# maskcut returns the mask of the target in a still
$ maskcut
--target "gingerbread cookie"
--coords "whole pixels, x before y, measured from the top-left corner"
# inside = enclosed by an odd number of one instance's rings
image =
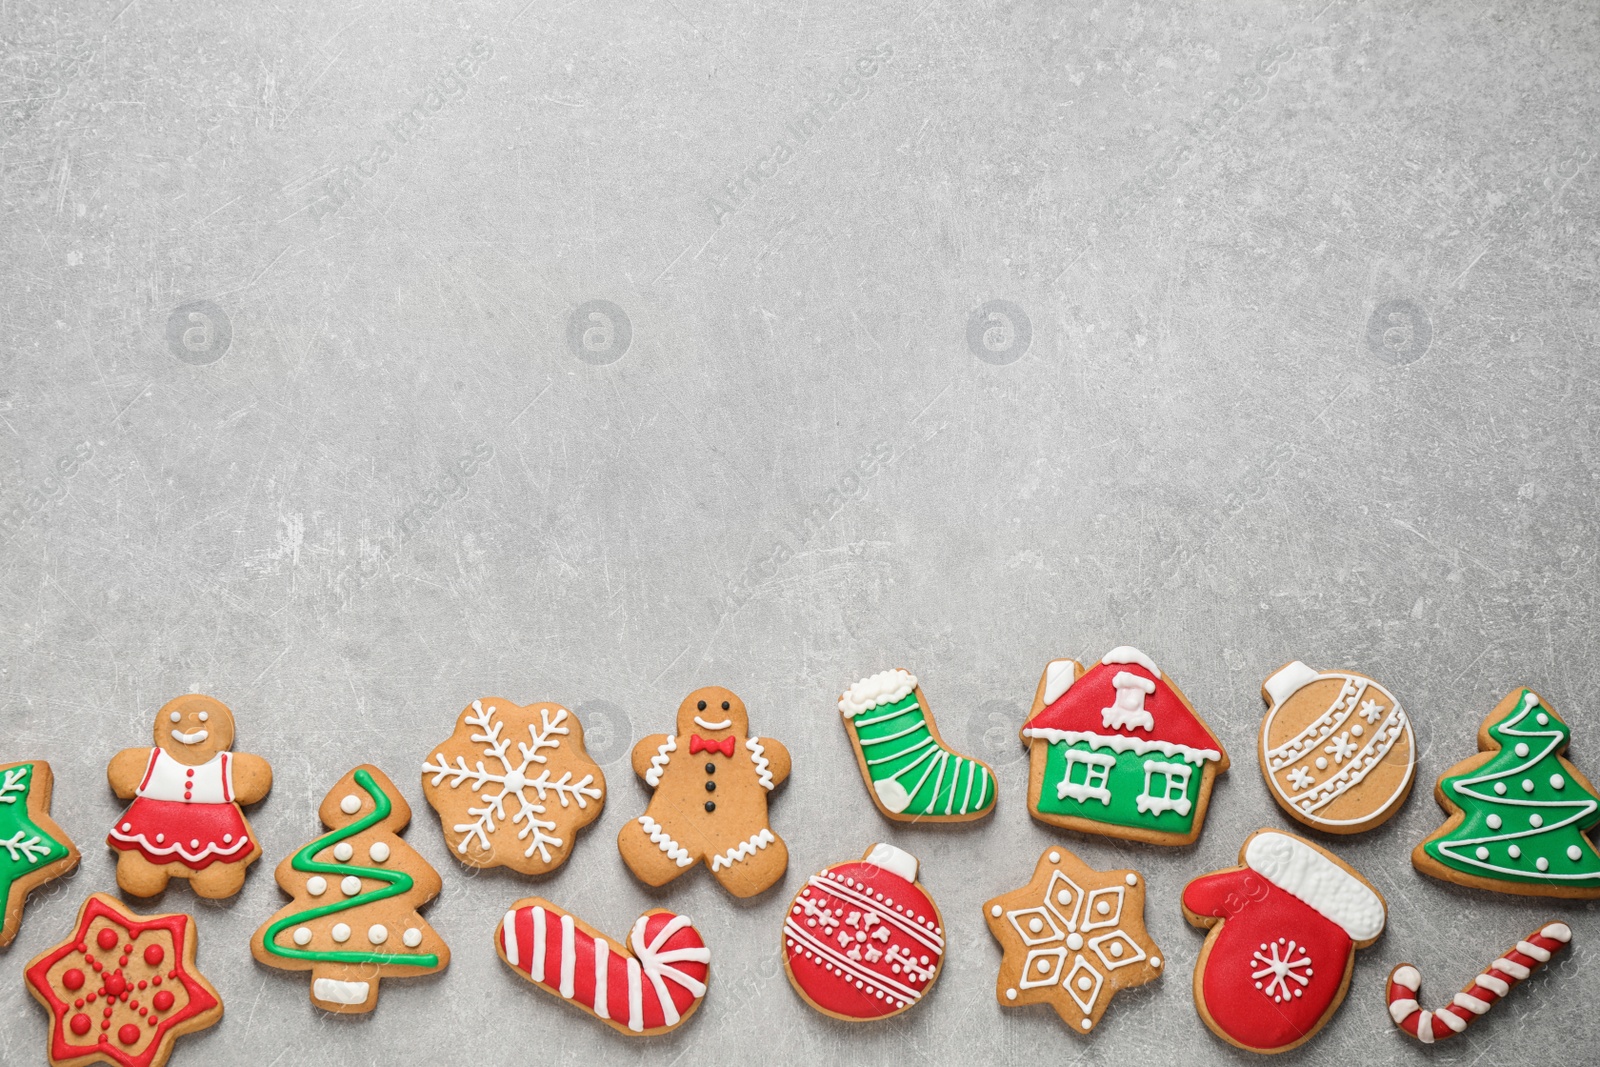
[[[496,929],[495,942],[500,958],[525,979],[575,1005],[624,1034],[650,1036],[677,1029],[697,1009],[707,990],[710,954],[702,937],[689,918],[658,908],[644,913],[634,924],[626,947],[540,897],[516,901]]]
[[[1122,645],[1087,670],[1071,658],[1051,661],[1041,676],[1029,718],[1020,733],[1030,757],[1029,805],[1035,819],[1078,831],[1165,845],[1191,844],[1201,833],[1215,777],[1229,768],[1228,757],[1219,740],[1197,713],[1177,685],[1141,651]]]
[[[71,839],[49,816],[53,779],[50,764],[41,760],[0,765],[0,897],[4,903],[3,919],[0,923],[0,949],[10,944],[19,930],[27,894],[34,888],[73,869],[79,861],[79,854]]]
[[[1386,920],[1386,902],[1363,876],[1327,851],[1294,835],[1262,829],[1247,839],[1240,852],[1240,867],[1210,873],[1189,881],[1182,893],[1182,909],[1190,924],[1210,929],[1196,965],[1193,990],[1201,1020],[1218,1036],[1237,1047],[1261,1053],[1287,1052],[1311,1039],[1331,1018],[1344,999],[1351,980],[1356,949],[1369,947],[1383,931]]]
[[[337,1013],[363,1013],[377,1006],[380,978],[413,977],[441,971],[449,962],[449,947],[415,910],[438,896],[442,885],[436,870],[397,836],[410,820],[410,807],[393,783],[379,769],[365,764],[347,773],[323,800],[318,815],[331,832],[309,843],[280,864],[275,874],[278,885],[295,899],[255,932],[250,946],[257,961],[280,970],[311,971],[311,1000],[318,1008]]]
[[[1529,688],[1512,691],[1487,715],[1478,732],[1479,753],[1450,767],[1435,785],[1436,800],[1450,815],[1443,825],[1413,850],[1413,865],[1425,874],[1461,885],[1518,895],[1592,899],[1600,897],[1600,854],[1586,834],[1600,824],[1600,798],[1593,784],[1562,756],[1570,741],[1570,730],[1556,712]]]
[[[1565,923],[1553,922],[1540,928],[1497,959],[1438,1012],[1422,1010],[1417,1000],[1421,981],[1420,972],[1410,963],[1402,963],[1391,971],[1386,988],[1386,997],[1390,1014],[1398,1028],[1426,1045],[1462,1032],[1518,984],[1570,942],[1573,932]]]
[[[1414,780],[1416,750],[1411,726],[1397,699],[1376,681],[1351,671],[1318,671],[1294,660],[1266,679],[1261,689],[1269,708],[1259,732],[1260,767],[1274,799],[1288,814],[1307,826],[1337,834],[1353,834],[1380,825],[1401,808]]]
[[[51,1013],[48,1058],[53,1067],[77,1067],[98,1062],[124,1067],[163,1067],[179,1036],[210,1027],[222,1019],[224,1006],[216,990],[196,968],[197,933],[194,920],[184,913],[139,917],[109,895],[94,893],[81,906],[75,929],[63,942],[32,959],[24,974],[30,994]]]
[[[787,847],[769,825],[767,794],[789,776],[790,754],[777,740],[750,736],[744,703],[727,689],[711,687],[692,692],[678,708],[676,734],[647,736],[632,749],[633,770],[655,791],[644,815],[624,826],[617,839],[622,858],[637,877],[651,886],[665,885],[698,863],[705,863],[722,886],[737,897],[749,897],[767,889],[781,878],[787,866]]]
[[[877,844],[860,860],[833,865],[812,876],[794,899],[785,922],[783,943],[785,968],[792,985],[806,1003],[826,1015],[846,1021],[871,1021],[898,1015],[916,1004],[937,979],[943,962],[945,934],[939,909],[917,879],[918,862],[914,856],[888,844]]]
[[[1144,923],[1145,882],[1136,870],[1097,871],[1068,850],[1054,846],[1043,853],[1028,884],[985,903],[984,912],[990,931],[1004,952],[996,985],[998,1003],[1005,1007],[1047,1003],[1075,1033],[1089,1033],[1098,1023],[1116,992],[1139,986],[1160,977],[1165,961],[1147,932]]]
[[[507,866],[528,876],[548,873],[565,862],[575,842],[577,831],[599,817],[604,803],[605,776],[584,749],[582,725],[568,709],[552,703],[520,707],[499,697],[475,700],[459,715],[453,735],[432,752],[423,766],[423,793],[439,815],[445,837],[458,859],[472,867]]]
[[[231,897],[242,888],[248,867],[261,855],[261,848],[241,810],[241,805],[257,803],[267,795],[273,779],[270,764],[260,756],[231,752],[235,731],[231,710],[217,699],[190,693],[167,702],[156,715],[153,748],[126,749],[116,755],[108,766],[108,780],[119,798],[134,800],[108,833],[107,844],[118,851],[117,883],[124,892],[144,898],[162,892],[172,878],[188,879],[196,894],[209,898]]]
[[[992,769],[981,761],[953,752],[941,737],[916,678],[900,668],[878,673],[854,683],[839,699],[838,707],[853,745],[861,774],[875,805],[887,818],[909,822],[957,822],[978,819],[993,810],[997,784]]]

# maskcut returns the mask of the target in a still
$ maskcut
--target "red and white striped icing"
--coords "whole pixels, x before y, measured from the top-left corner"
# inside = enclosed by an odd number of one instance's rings
[[[1488,1012],[1493,1005],[1541,964],[1545,963],[1571,940],[1572,932],[1565,923],[1549,923],[1497,959],[1448,1005],[1436,1012],[1422,1009],[1416,999],[1421,979],[1420,972],[1411,964],[1402,964],[1392,971],[1387,984],[1387,1000],[1391,1017],[1403,1031],[1427,1044],[1461,1033],[1478,1017]]]
[[[595,937],[577,925],[571,915],[545,903],[514,908],[506,913],[495,935],[507,962],[538,985],[638,1034],[675,1026],[705,996],[710,957],[705,942],[688,917],[660,911],[639,917],[630,933],[628,948],[604,937]]]

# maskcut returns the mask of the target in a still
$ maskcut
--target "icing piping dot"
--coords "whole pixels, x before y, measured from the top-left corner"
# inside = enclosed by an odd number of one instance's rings
[[[360,798],[353,794],[349,794],[342,798],[340,802],[340,809],[347,814],[354,814],[360,810],[361,804]]]
[[[421,930],[415,927],[405,929],[402,935],[402,943],[409,948],[417,948],[421,943],[423,938]]]
[[[335,942],[342,943],[348,941],[351,933],[350,927],[346,924],[342,923],[338,923],[331,929],[331,936]]]

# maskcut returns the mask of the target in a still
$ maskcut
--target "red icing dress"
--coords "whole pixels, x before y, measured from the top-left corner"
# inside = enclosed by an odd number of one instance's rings
[[[160,865],[175,861],[197,871],[215,862],[239,860],[251,854],[250,831],[234,798],[231,752],[221,752],[199,767],[188,766],[158,748],[154,749],[132,803],[107,836],[108,845],[122,851],[137,851],[150,863]]]
[[[1293,1043],[1313,1030],[1334,1001],[1353,958],[1355,944],[1340,925],[1251,869],[1225,871],[1195,879],[1184,888],[1183,904],[1191,913],[1225,918],[1206,959],[1200,982],[1203,1006],[1221,1030],[1239,1044],[1257,1050],[1273,1050]]]

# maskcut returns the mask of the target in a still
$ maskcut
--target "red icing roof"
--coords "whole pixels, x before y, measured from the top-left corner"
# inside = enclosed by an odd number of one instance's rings
[[[1087,733],[1145,742],[1155,741],[1196,750],[1220,750],[1221,746],[1206,727],[1160,676],[1135,663],[1099,663],[1090,668],[1053,703],[1043,709],[1025,724],[1024,730],[1053,730]],[[1105,726],[1102,711],[1114,705],[1117,695],[1112,679],[1121,671],[1154,681],[1156,690],[1145,697],[1144,707],[1154,719],[1154,729]]]

